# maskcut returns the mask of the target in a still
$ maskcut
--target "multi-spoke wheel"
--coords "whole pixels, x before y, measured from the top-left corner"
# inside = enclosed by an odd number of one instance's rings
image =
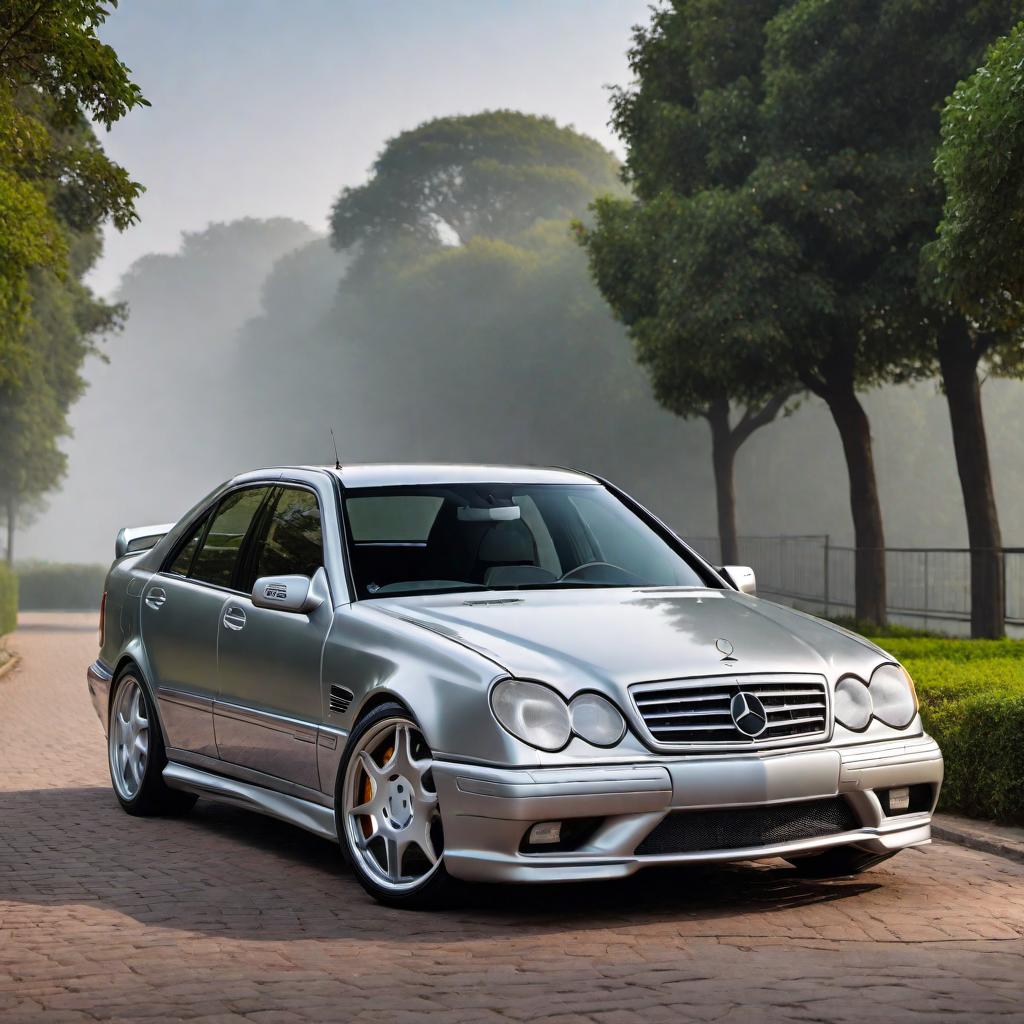
[[[169,789],[163,781],[162,772],[166,764],[166,756],[158,722],[151,710],[147,694],[137,674],[129,670],[122,673],[116,680],[112,697],[108,730],[108,760],[113,787],[122,807],[130,813],[140,815],[183,812],[195,803],[195,796]]]
[[[396,906],[436,905],[450,881],[443,865],[444,836],[439,805],[432,777],[432,755],[415,722],[401,706],[390,703],[377,709],[356,725],[341,766],[336,806],[340,841],[362,884],[378,900]]]

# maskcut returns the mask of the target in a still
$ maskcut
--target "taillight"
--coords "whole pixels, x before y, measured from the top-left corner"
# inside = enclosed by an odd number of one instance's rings
[[[107,598],[107,592],[104,591],[101,602],[99,621],[99,640],[100,648],[104,646],[105,632],[105,617]]]

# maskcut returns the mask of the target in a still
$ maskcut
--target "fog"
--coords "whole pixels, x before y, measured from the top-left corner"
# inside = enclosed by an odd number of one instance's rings
[[[360,276],[352,272],[358,253],[334,251],[325,234],[331,203],[344,186],[358,185],[388,138],[429,118],[504,106],[569,122],[614,152],[603,85],[624,80],[629,25],[645,16],[645,3],[482,4],[404,5],[385,19],[374,5],[304,4],[301,20],[276,3],[133,4],[117,12],[106,32],[155,104],[129,118],[104,144],[147,185],[139,227],[111,239],[93,284],[128,304],[128,324],[85,369],[90,389],[72,411],[68,479],[18,541],[19,558],[108,562],[121,525],[172,521],[222,480],[249,467],[333,461],[332,427],[344,462],[418,460],[507,461],[575,466],[611,477],[690,537],[713,534],[714,512],[708,431],[702,422],[683,422],[655,404],[625,334],[593,287],[567,217],[539,220],[524,230],[474,240]],[[960,546],[966,539],[944,399],[930,383],[881,390],[864,397],[872,422],[888,543]],[[821,404],[808,398],[790,417],[755,434],[737,460],[740,533],[828,533],[839,543],[852,538],[844,461],[835,428]],[[1023,384],[989,380],[983,387],[1005,544],[1022,544]],[[187,26],[193,48],[174,45]],[[572,30],[585,7],[587,32]]]

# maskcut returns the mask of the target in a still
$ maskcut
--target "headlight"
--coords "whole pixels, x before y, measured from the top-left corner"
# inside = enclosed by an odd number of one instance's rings
[[[872,715],[872,696],[867,687],[862,681],[853,677],[845,677],[837,684],[835,692],[835,716],[837,721],[848,729],[859,731],[867,727]]]
[[[498,683],[492,692],[492,708],[497,719],[510,733],[525,742],[542,750],[555,751],[562,749],[568,741],[572,731],[569,710],[564,701],[552,690],[540,684],[512,679],[507,679]]]
[[[892,664],[887,664],[878,668],[873,674],[870,681],[870,697],[875,716],[886,724],[896,728],[904,728],[913,720],[918,708],[916,693],[910,676],[902,667]]]
[[[614,745],[621,739],[625,731],[626,724],[622,715],[612,703],[600,695],[592,693],[584,693],[573,699],[569,706],[572,730],[584,740],[596,746],[605,747]]]

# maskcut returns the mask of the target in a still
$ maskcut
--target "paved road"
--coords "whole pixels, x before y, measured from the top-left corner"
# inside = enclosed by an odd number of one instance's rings
[[[887,1021],[931,1018],[1024,1020],[1024,865],[947,845],[910,852],[854,881],[807,884],[780,866],[653,872],[619,884],[590,887],[480,890],[463,908],[444,914],[410,914],[380,909],[369,901],[328,844],[288,827],[201,800],[191,818],[178,821],[132,819],[121,812],[110,790],[101,732],[86,695],[83,669],[95,654],[94,616],[32,617],[11,642],[25,660],[0,682],[0,1021],[191,1020],[408,1022],[424,1020],[628,1024],[688,1021]]]

